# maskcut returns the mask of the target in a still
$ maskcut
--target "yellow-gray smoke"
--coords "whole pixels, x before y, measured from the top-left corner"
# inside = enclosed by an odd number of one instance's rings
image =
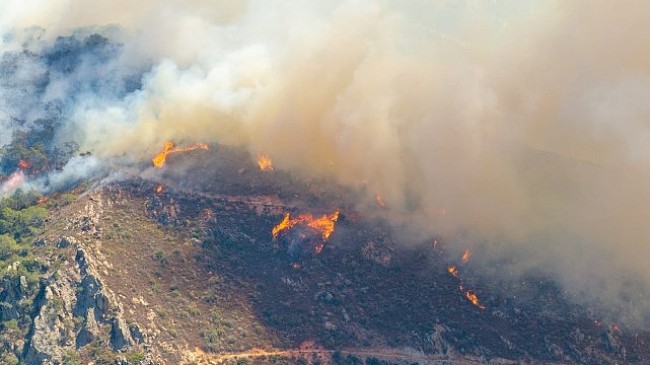
[[[632,321],[649,315],[645,296],[622,303],[618,300],[629,275],[639,281],[643,289],[650,287],[650,187],[650,22],[650,3],[638,1],[294,1],[130,1],[32,0],[2,4],[1,30],[41,25],[50,39],[77,28],[115,24],[123,29],[125,50],[118,62],[130,65],[149,62],[154,65],[144,78],[142,89],[108,105],[92,100],[77,107],[68,131],[103,158],[127,155],[136,160],[148,160],[169,138],[245,146],[253,154],[268,153],[277,168],[294,169],[331,177],[380,195],[393,212],[410,221],[418,230],[454,238],[461,230],[504,252],[521,252],[520,270],[539,269],[552,273],[569,288],[591,299],[621,307]]]

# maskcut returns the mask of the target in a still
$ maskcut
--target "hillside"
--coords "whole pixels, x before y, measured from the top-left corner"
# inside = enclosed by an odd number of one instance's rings
[[[353,205],[355,193],[324,180],[310,180],[281,171],[262,171],[241,151],[219,148],[207,153],[174,156],[165,169],[150,171],[148,178],[135,177],[117,182],[81,186],[33,203],[48,216],[29,220],[34,226],[12,258],[3,259],[1,290],[3,363],[46,364],[142,364],[245,363],[268,364],[292,363],[375,364],[382,363],[479,364],[545,363],[554,364],[644,364],[650,359],[650,335],[600,320],[586,308],[570,303],[550,280],[531,276],[522,283],[479,276],[471,258],[454,257],[443,242],[430,241],[406,244],[392,225],[376,217],[366,216]],[[314,225],[298,223],[273,237],[273,229],[287,218],[298,221],[307,214],[333,222],[331,236],[325,237]],[[193,171],[193,179],[179,179]]]

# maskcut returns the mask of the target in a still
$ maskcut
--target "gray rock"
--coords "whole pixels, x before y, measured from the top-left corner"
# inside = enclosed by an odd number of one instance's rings
[[[323,325],[326,330],[335,331],[337,328],[337,326],[333,323],[329,321],[325,321]]]
[[[33,245],[39,247],[45,246],[49,243],[48,242],[45,238],[38,238],[40,239],[36,239],[33,243]]]
[[[143,343],[144,339],[144,337],[141,330],[140,329],[137,324],[133,323],[134,324],[129,325],[129,332],[134,341],[139,344]]]
[[[78,245],[78,244],[77,240],[73,237],[69,236],[61,236],[58,241],[56,245],[57,248],[66,248],[70,246],[71,245]]]
[[[93,341],[99,337],[100,331],[99,327],[95,319],[94,310],[89,308],[87,311],[83,326],[79,332],[76,339],[76,347],[79,348]]]
[[[19,283],[20,281],[20,289],[22,293],[26,292],[28,289],[28,284],[25,276],[20,276]]]
[[[132,345],[133,341],[130,335],[129,329],[125,321],[120,317],[114,317],[111,322],[110,341],[112,348],[117,351],[123,349]]]
[[[345,321],[348,322],[350,321],[350,317],[346,310],[344,309],[342,309],[342,314]]]

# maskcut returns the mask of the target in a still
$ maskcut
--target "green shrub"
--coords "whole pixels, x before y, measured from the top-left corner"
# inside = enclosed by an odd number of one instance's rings
[[[145,359],[145,354],[142,352],[135,352],[126,355],[126,359],[130,362],[135,364],[139,363]]]
[[[64,354],[62,359],[64,364],[69,365],[77,365],[81,363],[81,361],[80,356],[78,352],[74,350],[69,350]]]
[[[9,258],[19,250],[20,248],[14,238],[6,234],[2,234],[0,237],[0,260],[5,260]]]
[[[1,357],[0,358],[2,364],[13,365],[17,365],[19,364],[19,360],[18,359],[14,354],[10,353],[6,353]]]
[[[12,319],[4,322],[2,324],[3,331],[15,331],[19,329],[18,323],[16,319]]]

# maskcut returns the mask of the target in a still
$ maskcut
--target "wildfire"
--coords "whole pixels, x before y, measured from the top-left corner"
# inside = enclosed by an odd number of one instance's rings
[[[470,259],[472,254],[471,255],[471,251],[466,249],[463,253],[461,259],[463,263],[467,263]]]
[[[321,234],[323,240],[327,240],[334,231],[335,223],[338,219],[339,215],[339,211],[337,209],[334,213],[327,215],[327,214],[315,219],[311,213],[298,215],[296,218],[291,218],[289,213],[286,214],[281,222],[272,229],[273,238],[276,239],[279,233],[285,230],[287,230],[299,224],[304,224]]]
[[[268,155],[263,154],[259,154],[258,156],[257,163],[259,167],[260,170],[265,171],[269,171],[273,170],[272,161]]]
[[[448,271],[453,277],[458,278],[458,273],[457,269],[454,265],[450,265],[448,268]]]
[[[32,164],[27,161],[23,160],[20,160],[18,164],[19,168],[22,169],[26,169],[30,167],[31,165]]]
[[[466,298],[474,305],[481,309],[481,310],[485,310],[487,308],[481,304],[480,304],[479,300],[477,296],[473,291],[469,290],[468,289],[465,293]]]
[[[158,184],[156,188],[156,193],[161,194],[163,191],[164,190],[162,185],[160,184]]]
[[[49,200],[49,197],[45,196],[44,196],[40,198],[39,198],[37,202],[38,205],[41,205],[45,203]]]
[[[480,309],[485,311],[486,307],[481,304],[479,300],[477,295],[471,290],[465,290],[461,280],[459,279],[457,267],[453,265],[448,265],[448,271],[450,275],[459,280],[459,284],[458,287],[460,292],[463,293],[467,300],[468,300],[474,305]]]
[[[325,243],[334,230],[334,226],[339,217],[339,212],[337,209],[334,213],[328,214],[324,214],[316,219],[311,213],[305,214],[301,214],[294,218],[293,219],[288,212],[284,217],[281,222],[276,225],[271,232],[274,240],[278,238],[278,236],[281,232],[289,230],[296,226],[304,226],[308,227],[314,232],[320,235],[320,242],[312,242],[314,253],[317,255],[322,252],[325,247]],[[298,231],[300,239],[303,240],[310,236],[304,231]]]
[[[173,141],[166,142],[162,151],[152,159],[152,163],[154,167],[159,168],[163,167],[165,165],[166,159],[169,154],[192,151],[198,149],[208,150],[209,149],[208,145],[200,142],[193,145],[182,147],[176,147]]]

